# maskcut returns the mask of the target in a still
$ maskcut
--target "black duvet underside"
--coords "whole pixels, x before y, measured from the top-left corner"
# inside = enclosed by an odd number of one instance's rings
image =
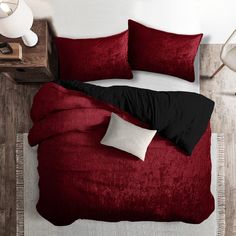
[[[131,114],[136,118],[149,125],[151,129],[157,130],[160,135],[169,139],[182,149],[190,156],[195,146],[203,134],[208,124],[214,107],[214,102],[211,100],[199,94],[188,92],[161,92],[138,88],[125,86],[119,86],[103,87],[77,81],[65,81],[62,80],[54,82],[68,89],[77,90],[104,102],[111,104]]]

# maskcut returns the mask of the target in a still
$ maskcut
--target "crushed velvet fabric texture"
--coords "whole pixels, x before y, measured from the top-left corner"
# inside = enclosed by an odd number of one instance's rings
[[[37,205],[38,212],[46,219],[55,225],[68,225],[79,219],[89,219],[107,221],[119,221],[123,220],[136,221],[182,221],[190,223],[199,223],[207,219],[214,209],[214,200],[210,191],[211,175],[210,144],[211,131],[209,125],[189,158],[169,141],[156,134],[147,151],[145,163],[130,154],[114,148],[101,145],[100,142],[106,131],[109,121],[111,112],[118,114],[122,118],[139,126],[148,128],[148,125],[142,123],[127,113],[109,104],[97,100],[81,92],[68,90],[61,86],[54,83],[50,83],[43,86],[35,96],[32,108],[31,115],[34,124],[29,134],[29,144],[34,145],[38,144],[38,164],[40,196]]]
[[[178,77],[191,82],[195,81],[194,66],[194,60],[203,34],[189,35],[184,35],[171,33],[158,30],[147,27],[143,25],[132,20],[129,20],[129,62],[133,70],[141,70],[159,73],[166,74]]]
[[[60,78],[66,80],[73,80],[88,81],[95,80],[116,78],[127,79],[131,79],[133,76],[128,61],[128,30],[119,34],[107,37],[100,38],[80,39],[71,39],[59,37],[54,38],[57,49],[59,57],[60,74]]]

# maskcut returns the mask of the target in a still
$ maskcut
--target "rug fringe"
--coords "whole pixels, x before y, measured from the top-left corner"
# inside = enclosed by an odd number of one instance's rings
[[[22,134],[17,134],[16,143],[16,220],[17,224],[16,225],[16,236],[24,236],[24,167],[23,148],[23,143],[24,135]]]
[[[217,137],[217,154],[218,160],[217,179],[217,202],[218,206],[217,219],[217,226],[218,224],[217,232],[217,236],[224,236],[225,234],[225,228],[226,224],[225,219],[225,169],[224,150],[224,134],[218,134]]]

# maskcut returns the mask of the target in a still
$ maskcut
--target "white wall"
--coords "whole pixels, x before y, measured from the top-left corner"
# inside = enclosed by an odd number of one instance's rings
[[[148,25],[158,28],[179,33],[194,33],[203,32],[205,36],[202,43],[224,43],[227,38],[236,27],[236,0],[26,0],[33,10],[35,17],[50,17],[58,35],[68,37],[91,37],[102,36],[117,33],[127,28],[127,19],[132,18],[140,21]]]

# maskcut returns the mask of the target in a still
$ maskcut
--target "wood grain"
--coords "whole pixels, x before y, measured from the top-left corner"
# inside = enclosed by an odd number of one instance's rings
[[[41,86],[36,84],[32,85],[17,85],[5,77],[0,77],[0,147],[0,236],[16,236],[16,211],[15,167],[16,132],[28,132],[31,125],[29,114],[33,97],[39,88]]]
[[[13,189],[12,185],[15,184],[15,140],[14,136],[16,135],[16,98],[17,95],[16,90],[16,85],[12,86],[11,82],[7,80],[5,85],[6,90],[5,99],[5,136],[6,143],[5,144],[5,175],[9,177],[5,181],[5,189],[6,201],[8,205],[9,203],[9,208],[5,209],[6,234],[7,235],[11,235],[15,232],[14,228],[10,227],[11,225],[15,225],[15,198],[11,196],[15,196],[15,186]]]
[[[226,229],[227,235],[233,236],[236,235],[236,211],[235,213],[236,207],[236,157],[235,153],[236,143],[236,133],[227,133],[229,134],[225,134],[225,143],[226,147],[225,150],[225,154],[226,160],[225,158],[226,174],[225,180],[226,182],[226,223],[227,221]]]
[[[212,116],[211,123],[212,131],[218,133],[225,133],[225,158],[226,174],[225,178],[226,184],[226,236],[236,236],[236,98],[235,94],[236,90],[236,73],[225,66],[213,79],[209,78],[213,73],[221,64],[220,57],[220,52],[223,45],[202,45],[201,48],[200,64],[201,76],[201,93],[215,101],[215,108]]]
[[[58,62],[55,45],[52,44],[52,40],[53,34],[46,20],[35,20],[33,26],[33,30],[38,36],[38,42],[36,46],[30,48],[25,46],[20,38],[14,39],[6,38],[0,35],[0,41],[19,43],[22,47],[22,60],[0,60],[0,72],[6,72],[14,79],[18,82],[28,83],[29,82],[46,82],[51,81],[57,78]]]
[[[5,146],[4,144],[0,144],[0,235],[5,235],[5,200],[6,196],[5,198]]]
[[[3,70],[7,69],[12,70],[14,70],[14,68],[22,67],[22,64],[27,68],[43,67],[47,65],[47,57],[44,56],[47,54],[47,41],[46,43],[47,38],[46,33],[47,35],[47,21],[45,20],[34,21],[33,29],[37,34],[39,38],[38,44],[34,47],[30,48],[31,47],[26,47],[22,42],[21,38],[13,39],[0,36],[0,41],[13,42],[20,43],[22,46],[22,50],[23,56],[22,61],[0,61],[0,69]]]

